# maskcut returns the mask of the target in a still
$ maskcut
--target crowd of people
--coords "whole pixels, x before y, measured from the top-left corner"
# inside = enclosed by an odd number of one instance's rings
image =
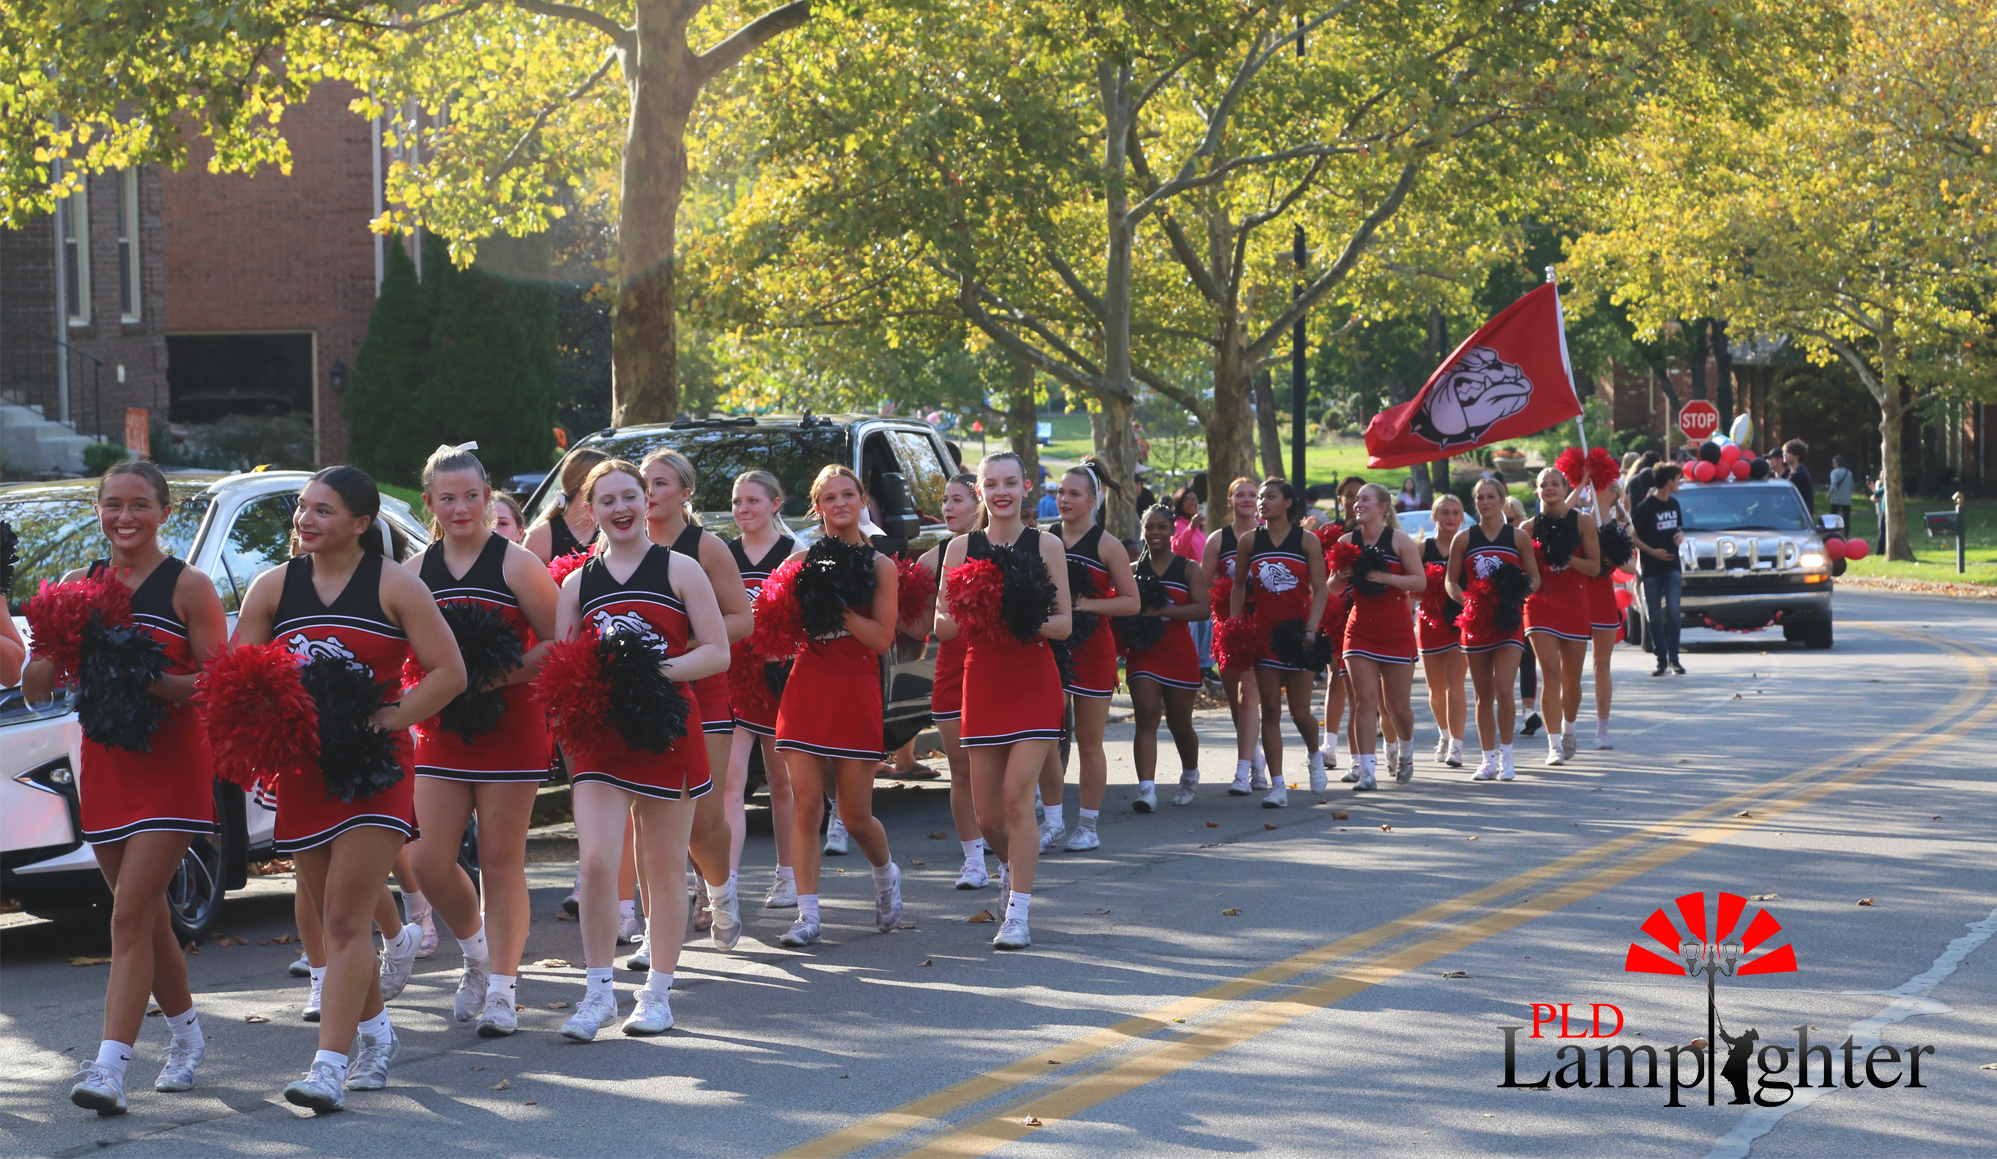
[[[1135,813],[1157,811],[1158,728],[1167,727],[1181,767],[1169,805],[1193,805],[1200,775],[1193,709],[1210,673],[1225,690],[1238,756],[1228,793],[1281,809],[1294,782],[1325,794],[1343,731],[1353,792],[1416,776],[1413,669],[1423,667],[1440,766],[1463,767],[1465,730],[1474,721],[1480,760],[1470,779],[1513,781],[1520,662],[1535,659],[1550,766],[1575,759],[1582,670],[1594,648],[1596,749],[1609,749],[1610,664],[1620,614],[1605,548],[1632,524],[1621,482],[1576,490],[1561,469],[1541,472],[1530,518],[1495,480],[1433,501],[1434,533],[1417,539],[1397,524],[1398,496],[1377,484],[1353,484],[1328,521],[1284,478],[1234,479],[1226,492],[1227,525],[1205,534],[1182,496],[1143,511],[1138,541],[1107,535],[1097,518],[1108,482],[1087,462],[1060,475],[1044,527],[1020,458],[1000,451],[947,481],[940,513],[949,537],[909,561],[873,549],[864,487],[850,467],[827,465],[810,486],[810,536],[785,526],[779,481],[755,470],[733,480],[734,540],[704,530],[692,509],[697,467],[669,449],[634,464],[585,450],[566,459],[553,509],[532,527],[467,447],[434,452],[419,479],[434,538],[410,560],[370,477],[349,465],[318,471],[298,495],[291,560],[254,580],[231,638],[214,585],[159,544],[171,497],[159,469],[139,459],[110,468],[97,490],[106,556],[63,581],[124,585],[135,620],[165,648],[166,672],[145,688],[163,717],[145,753],[86,738],[80,779],[83,825],[115,894],[102,1046],[70,1092],[74,1103],[109,1115],[128,1107],[125,1077],[151,997],[173,1035],[154,1089],[189,1090],[206,1047],[163,894],[192,837],[215,832],[213,777],[261,724],[203,710],[212,670],[243,649],[274,648],[301,669],[332,658],[382,694],[361,723],[389,752],[387,776],[360,790],[326,747],[294,767],[260,769],[254,799],[275,813],[276,850],[297,865],[296,911],[319,1051],[284,1097],[321,1113],[382,1085],[399,1046],[387,1007],[448,930],[462,959],[452,1016],[484,1038],[516,1034],[516,984],[529,921],[524,849],[538,787],[566,763],[578,846],[577,885],[564,904],[579,920],[586,979],[561,1035],[585,1043],[620,1016],[612,978],[619,943],[636,943],[625,965],[649,972],[621,1031],[650,1036],[673,1026],[669,990],[688,926],[728,951],[742,938],[743,793],[753,751],[762,750],[778,864],[761,907],[797,911],[780,942],[802,948],[822,938],[821,859],[855,844],[870,866],[876,930],[893,931],[903,912],[900,871],[870,801],[883,747],[879,659],[901,639],[937,642],[931,711],[950,770],[950,807],[964,858],[956,889],[998,888],[996,949],[1026,949],[1037,860],[1053,850],[1096,850],[1109,777],[1104,731],[1119,683],[1134,706]],[[23,688],[36,701],[89,670],[65,672],[38,636]],[[1064,738],[1079,768],[1080,806],[1071,827],[1065,807]],[[459,864],[460,837],[476,818],[479,889]],[[577,678],[579,643],[606,657],[588,679]],[[672,703],[685,724],[663,733],[653,707]],[[502,663],[489,659],[495,632],[513,647]],[[1669,496],[1668,466],[1650,484]]]

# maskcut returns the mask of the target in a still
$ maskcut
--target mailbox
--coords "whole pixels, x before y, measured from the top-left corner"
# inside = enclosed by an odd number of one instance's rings
[[[1955,510],[1925,513],[1925,524],[1928,535],[1932,538],[1949,538],[1963,534],[1964,525],[1962,512]]]

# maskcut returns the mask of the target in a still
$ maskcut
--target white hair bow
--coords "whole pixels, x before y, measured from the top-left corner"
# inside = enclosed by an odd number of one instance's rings
[[[445,444],[440,444],[433,453],[457,451],[474,451],[480,448],[477,441],[467,441],[467,442],[455,445]]]

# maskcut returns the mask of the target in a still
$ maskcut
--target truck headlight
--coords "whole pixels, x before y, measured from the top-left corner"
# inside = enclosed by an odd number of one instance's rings
[[[1799,566],[1805,569],[1820,569],[1827,566],[1827,558],[1822,552],[1805,552],[1800,555],[1798,562]]]

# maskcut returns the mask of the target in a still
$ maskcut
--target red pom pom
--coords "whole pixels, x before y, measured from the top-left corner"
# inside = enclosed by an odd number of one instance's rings
[[[53,661],[59,681],[66,683],[75,679],[82,633],[95,611],[107,627],[123,627],[132,624],[130,589],[108,573],[95,577],[87,577],[61,583],[41,582],[38,594],[28,601],[24,610],[30,627],[33,657]]]
[[[217,776],[248,788],[260,777],[270,785],[279,777],[317,764],[319,732],[317,706],[300,679],[298,659],[281,642],[216,650],[197,678],[197,697],[208,732]]]
[[[1587,475],[1594,488],[1599,492],[1621,477],[1621,464],[1614,454],[1605,448],[1598,446],[1590,450],[1587,457]]]
[[[1445,615],[1445,606],[1448,598],[1445,586],[1447,567],[1440,563],[1427,563],[1425,567],[1426,585],[1419,606],[1419,617],[1422,623],[1432,629],[1445,628],[1448,624]]]
[[[1343,591],[1329,596],[1318,626],[1319,636],[1338,645],[1342,643],[1345,625],[1349,617],[1351,606],[1348,602],[1353,590],[1348,588]]]
[[[1229,673],[1246,672],[1268,654],[1268,632],[1256,618],[1245,616],[1221,619],[1216,625],[1212,643],[1213,654],[1219,671]]]
[[[948,613],[965,635],[972,637],[992,636],[1008,632],[1003,615],[1004,581],[998,566],[989,559],[971,559],[949,572],[947,590]]]
[[[549,561],[548,568],[550,574],[559,587],[568,576],[588,562],[596,554],[594,542],[588,550],[572,552]]]
[[[1339,539],[1332,547],[1327,558],[1328,569],[1335,574],[1349,574],[1358,562],[1362,549],[1358,544]]]
[[[747,643],[766,660],[782,660],[794,656],[803,649],[807,641],[803,627],[802,612],[796,596],[796,581],[804,566],[803,559],[793,559],[780,564],[761,585],[754,606],[754,626]]]
[[[1217,575],[1209,587],[1210,618],[1217,620],[1226,619],[1229,615],[1233,584],[1232,576]]]
[[[1327,523],[1313,530],[1327,554],[1333,549],[1335,544],[1344,534],[1346,529],[1342,523]]]
[[[1579,487],[1587,472],[1587,462],[1578,447],[1567,447],[1557,456],[1553,465],[1568,481],[1571,486]]]
[[[600,661],[595,635],[586,632],[573,639],[554,644],[547,653],[532,684],[534,698],[546,711],[550,735],[575,757],[583,758],[621,753],[626,747],[609,714],[610,683]]]
[[[776,713],[779,703],[771,690],[765,672],[766,659],[755,651],[748,639],[733,644],[728,677],[731,704],[735,706],[738,715],[746,719],[772,720]]]
[[[1472,581],[1464,590],[1463,611],[1457,618],[1456,625],[1466,634],[1488,639],[1496,634],[1493,617],[1499,601],[1492,582],[1486,577]]]
[[[935,577],[914,558],[903,557],[896,560],[898,577],[897,600],[898,616],[901,623],[918,623],[926,618],[936,587]]]

